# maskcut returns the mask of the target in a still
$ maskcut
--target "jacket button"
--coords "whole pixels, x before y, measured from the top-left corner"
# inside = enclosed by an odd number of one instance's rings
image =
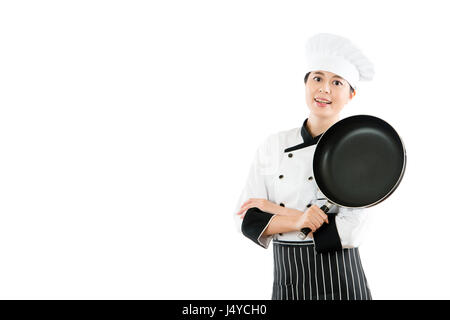
[[[313,177],[311,176],[307,179],[309,180],[313,180]]]
[[[279,179],[281,179],[285,176],[281,175],[280,174]]]
[[[280,206],[285,207],[284,203],[280,203]]]
[[[308,208],[311,207],[311,204],[308,204],[307,206]]]
[[[293,155],[292,153],[289,153],[288,156],[289,157],[291,158]]]

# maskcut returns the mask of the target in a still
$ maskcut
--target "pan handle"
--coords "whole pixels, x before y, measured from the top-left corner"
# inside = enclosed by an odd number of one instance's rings
[[[298,235],[301,240],[304,240],[311,231],[311,229],[307,227],[301,229]],[[330,209],[333,204],[329,201],[327,201],[320,209],[326,214]]]

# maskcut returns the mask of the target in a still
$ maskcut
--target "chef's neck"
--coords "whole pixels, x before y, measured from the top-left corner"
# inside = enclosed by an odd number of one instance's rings
[[[339,114],[335,116],[330,118],[326,118],[318,117],[312,114],[310,114],[307,121],[306,125],[309,132],[313,138],[321,134],[327,130],[330,127],[339,120]]]

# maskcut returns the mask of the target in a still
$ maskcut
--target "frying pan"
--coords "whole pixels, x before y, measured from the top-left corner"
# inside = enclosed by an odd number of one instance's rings
[[[335,123],[324,132],[317,143],[313,160],[313,175],[319,189],[328,201],[320,209],[327,213],[332,205],[349,208],[366,208],[377,204],[388,198],[398,186],[402,179],[406,165],[406,150],[400,137],[391,125],[379,118],[369,115],[355,115],[343,119]],[[300,239],[304,239],[312,230],[308,228],[302,228],[299,234]]]

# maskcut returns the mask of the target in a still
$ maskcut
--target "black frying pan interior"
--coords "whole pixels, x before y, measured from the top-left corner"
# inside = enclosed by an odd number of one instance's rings
[[[316,183],[326,198],[340,206],[351,207],[367,207],[375,204],[383,200],[394,191],[402,178],[406,159],[406,154],[401,139],[394,129],[384,120],[368,115],[358,115],[346,118],[336,123],[327,130],[318,142],[313,159],[313,170]]]

